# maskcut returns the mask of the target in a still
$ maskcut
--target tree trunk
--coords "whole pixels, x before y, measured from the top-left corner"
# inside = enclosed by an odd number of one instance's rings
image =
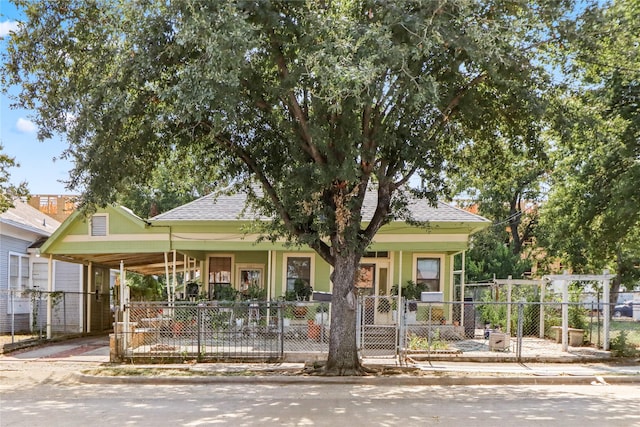
[[[355,292],[355,280],[359,259],[354,253],[347,255],[338,254],[335,259],[334,271],[331,276],[333,285],[330,338],[328,359],[325,368],[325,375],[361,375],[365,373],[358,357],[356,338],[356,316],[357,300]]]

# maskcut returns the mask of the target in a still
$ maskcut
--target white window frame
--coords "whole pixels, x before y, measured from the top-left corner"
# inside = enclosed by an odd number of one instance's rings
[[[287,272],[288,258],[310,258],[310,272],[309,283],[312,288],[315,288],[314,278],[315,276],[315,254],[308,252],[293,252],[289,253],[283,253],[282,276],[282,284],[281,288],[283,297],[287,291],[287,283],[288,277]]]
[[[109,236],[109,215],[105,213],[103,214],[96,214],[92,215],[89,224],[88,234],[92,237],[104,237]],[[105,218],[105,234],[94,234],[93,224],[94,218],[98,218],[96,217]]]
[[[7,280],[7,289],[10,291],[19,291],[13,294],[13,300],[10,295],[7,307],[7,314],[26,314],[30,313],[30,303],[28,297],[23,297],[20,292],[29,289],[31,281],[32,268],[30,256],[28,254],[8,251]],[[12,276],[11,257],[18,257],[17,272],[17,286],[12,286],[11,280]],[[28,276],[23,278],[23,265],[26,263],[28,271]],[[26,278],[26,282],[22,280]]]
[[[429,259],[439,259],[439,269],[438,288],[437,292],[444,292],[444,270],[445,264],[444,262],[445,258],[445,254],[425,253],[413,253],[412,272],[412,281],[417,284],[417,269],[418,259],[426,258]]]
[[[211,273],[210,268],[211,258],[230,258],[229,282],[233,287],[234,283],[235,259],[234,254],[226,253],[219,254],[209,254],[207,257],[207,261],[206,265],[207,271],[207,284],[214,283],[227,283],[225,282],[216,282],[215,280],[211,280]]]
[[[237,290],[242,292],[247,290],[243,288],[242,277],[242,271],[247,270],[258,270],[260,273],[260,279],[258,285],[261,288],[265,289],[265,276],[264,278],[265,270],[265,264],[245,263],[237,263],[236,266],[236,275],[235,279],[237,284]]]

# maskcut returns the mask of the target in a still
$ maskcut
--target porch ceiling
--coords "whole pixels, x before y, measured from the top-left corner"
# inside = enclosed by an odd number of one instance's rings
[[[64,261],[68,261],[86,264],[90,262],[116,270],[120,269],[120,262],[123,261],[125,270],[134,272],[145,275],[161,275],[165,274],[165,262],[164,253],[110,253],[108,254],[75,254],[56,257],[54,258]],[[184,265],[184,257],[179,254],[176,258],[176,270],[181,271]],[[173,263],[172,254],[169,252],[168,259],[169,274],[173,268]]]

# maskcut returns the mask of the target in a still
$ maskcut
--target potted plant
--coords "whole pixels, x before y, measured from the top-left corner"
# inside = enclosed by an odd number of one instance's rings
[[[293,308],[292,306],[287,304],[282,307],[283,313],[282,311],[283,321],[283,326],[286,327],[290,326],[291,322],[291,319],[294,317],[293,312]]]
[[[248,299],[253,300],[258,300],[262,301],[266,300],[266,297],[267,293],[266,289],[256,284],[253,284],[248,287],[247,291]]]
[[[316,324],[313,319],[308,319],[308,324],[307,335],[308,339],[317,340],[321,339],[320,338],[321,326],[320,324]]]
[[[295,280],[294,285],[295,300],[299,302],[295,308],[294,306],[294,313],[295,317],[300,318],[305,318],[308,311],[308,307],[304,304],[301,303],[304,301],[308,301],[313,292],[312,287],[304,280],[299,278]]]
[[[321,303],[316,307],[315,316],[315,322],[320,325],[326,324],[328,322],[329,318],[329,305],[326,303]]]
[[[421,292],[425,290],[425,285],[417,284],[411,280],[408,280],[402,288],[401,297],[405,298],[408,302],[407,307],[408,311],[406,318],[408,323],[415,323],[417,318],[417,302],[421,297]],[[398,296],[399,285],[395,284],[392,288],[392,296]]]
[[[313,292],[313,288],[304,280],[299,278],[294,281],[294,291],[296,295],[296,299],[299,301],[309,301],[310,298]]]
[[[238,295],[238,291],[234,289],[231,285],[219,283],[214,285],[214,299],[224,301],[235,301]]]
[[[188,299],[192,301],[196,299],[198,297],[200,284],[196,281],[192,281],[187,283],[186,284],[186,292]]]

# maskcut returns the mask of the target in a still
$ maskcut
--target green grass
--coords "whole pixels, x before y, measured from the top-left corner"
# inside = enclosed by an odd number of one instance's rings
[[[610,323],[610,339],[615,338],[621,331],[625,331],[627,334],[627,342],[632,345],[640,348],[640,322],[624,319],[625,320],[612,319]],[[597,322],[594,321],[591,325],[592,338],[592,342],[596,343],[597,339],[598,327]],[[602,344],[604,335],[602,319],[600,320],[600,341]]]
[[[254,371],[245,369],[220,371],[212,370],[192,370],[189,368],[164,368],[156,367],[150,368],[120,367],[106,367],[87,370],[82,371],[85,375],[114,377],[115,376],[131,376],[154,377],[176,376],[180,377],[201,376],[254,376],[258,374]]]

